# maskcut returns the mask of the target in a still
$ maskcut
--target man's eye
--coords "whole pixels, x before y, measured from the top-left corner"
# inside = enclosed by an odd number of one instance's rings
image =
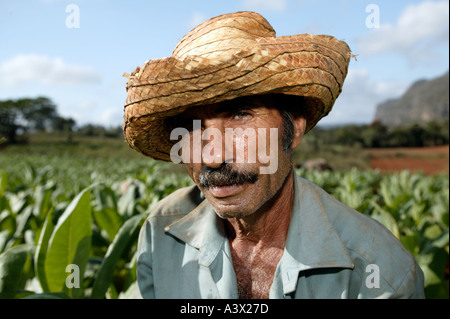
[[[236,113],[235,112],[234,117],[236,119],[243,119],[251,115],[247,112],[243,111],[240,111]]]

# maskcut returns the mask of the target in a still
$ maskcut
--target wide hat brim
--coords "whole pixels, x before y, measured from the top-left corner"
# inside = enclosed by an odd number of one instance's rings
[[[306,113],[307,131],[311,130],[321,118],[327,115],[341,92],[343,83],[347,73],[351,52],[347,44],[331,36],[305,34],[275,37],[274,32],[267,36],[254,36],[255,27],[251,26],[250,36],[254,39],[233,37],[233,32],[226,30],[229,39],[204,40],[201,46],[197,44],[194,49],[186,50],[187,42],[200,38],[199,33],[216,35],[211,30],[227,27],[240,19],[239,30],[242,30],[242,22],[249,18],[254,19],[248,23],[255,23],[255,15],[264,28],[271,28],[265,19],[253,12],[239,12],[213,18],[194,29],[181,40],[171,57],[152,60],[139,67],[130,75],[126,75],[129,79],[127,86],[127,97],[124,110],[124,135],[129,145],[143,154],[159,160],[170,161],[170,150],[176,141],[170,140],[170,130],[165,124],[165,119],[176,115],[192,107],[212,104],[245,96],[271,94],[285,94],[303,97],[307,104]]]

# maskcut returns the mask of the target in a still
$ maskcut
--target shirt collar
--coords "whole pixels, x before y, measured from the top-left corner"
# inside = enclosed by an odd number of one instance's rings
[[[300,271],[317,268],[353,268],[354,266],[348,253],[327,214],[317,191],[311,183],[299,177],[294,173],[294,184],[295,190],[293,210],[284,253],[280,263],[282,269],[285,292],[292,283],[291,278],[297,278]],[[227,239],[223,223],[206,199],[192,211],[166,228],[167,232],[188,244],[200,250],[199,263],[207,266],[211,264]]]
[[[294,182],[295,192],[294,197],[293,212],[287,238],[285,251],[297,262],[300,269],[303,270],[314,268],[333,267],[354,267],[351,258],[329,218],[318,192],[313,184],[295,175]]]
[[[354,265],[347,250],[341,240],[328,216],[318,192],[313,184],[295,174],[294,185],[295,189],[292,218],[288,233],[284,252],[280,263],[283,286],[283,293],[288,294],[295,291],[299,272],[312,269],[325,268],[354,268]]]
[[[223,223],[207,200],[205,199],[191,212],[164,229],[170,234],[190,245],[200,250],[199,260],[199,264],[209,266],[213,261],[227,239]]]

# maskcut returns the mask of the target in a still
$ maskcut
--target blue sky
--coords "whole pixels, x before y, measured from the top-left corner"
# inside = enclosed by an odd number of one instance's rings
[[[444,74],[449,68],[449,1],[399,0],[394,1],[360,0],[267,0],[189,1],[167,0],[162,1],[50,0],[0,0],[0,99],[46,96],[55,102],[61,115],[74,118],[78,124],[96,123],[108,126],[121,125],[123,120],[123,106],[126,97],[124,72],[130,73],[147,60],[169,56],[180,38],[197,24],[220,14],[245,10],[255,11],[263,15],[277,32],[277,36],[303,33],[329,34],[347,42],[358,60],[351,61],[343,91],[329,116],[321,120],[322,124],[370,123],[373,119],[376,105],[388,99],[401,96],[412,83],[419,79],[429,79]],[[79,25],[74,25],[74,6],[79,12]]]

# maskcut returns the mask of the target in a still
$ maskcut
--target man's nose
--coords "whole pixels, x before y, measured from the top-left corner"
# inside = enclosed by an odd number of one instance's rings
[[[227,160],[226,157],[225,144],[224,127],[222,127],[222,122],[217,120],[207,120],[203,122],[204,129],[202,135],[202,163],[212,168],[217,168],[221,166]]]

